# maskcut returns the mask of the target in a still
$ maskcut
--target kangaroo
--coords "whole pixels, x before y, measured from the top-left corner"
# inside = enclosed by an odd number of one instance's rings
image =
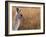
[[[20,14],[20,12],[19,8],[16,8],[16,14],[15,18],[16,16],[15,23],[14,30],[18,30],[19,27],[21,22],[22,14]]]

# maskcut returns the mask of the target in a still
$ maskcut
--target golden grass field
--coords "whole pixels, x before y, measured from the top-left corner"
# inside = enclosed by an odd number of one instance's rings
[[[21,14],[22,14],[24,18],[22,20],[19,28],[17,29],[20,30],[27,30],[31,29],[29,30],[34,29],[40,29],[40,7],[27,7],[23,8],[21,7],[18,9],[21,9]],[[16,23],[14,16],[15,18],[16,11],[16,7],[14,5],[12,8],[12,26],[13,28],[15,21]]]

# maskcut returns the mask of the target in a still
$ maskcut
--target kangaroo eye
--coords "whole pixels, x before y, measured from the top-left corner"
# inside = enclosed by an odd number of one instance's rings
[[[21,16],[22,16],[22,15],[21,14]]]

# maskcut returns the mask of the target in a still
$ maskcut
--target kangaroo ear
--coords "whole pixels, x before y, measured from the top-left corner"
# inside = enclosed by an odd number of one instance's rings
[[[19,8],[16,8],[17,12],[19,11]]]
[[[18,11],[21,12],[21,10]]]

